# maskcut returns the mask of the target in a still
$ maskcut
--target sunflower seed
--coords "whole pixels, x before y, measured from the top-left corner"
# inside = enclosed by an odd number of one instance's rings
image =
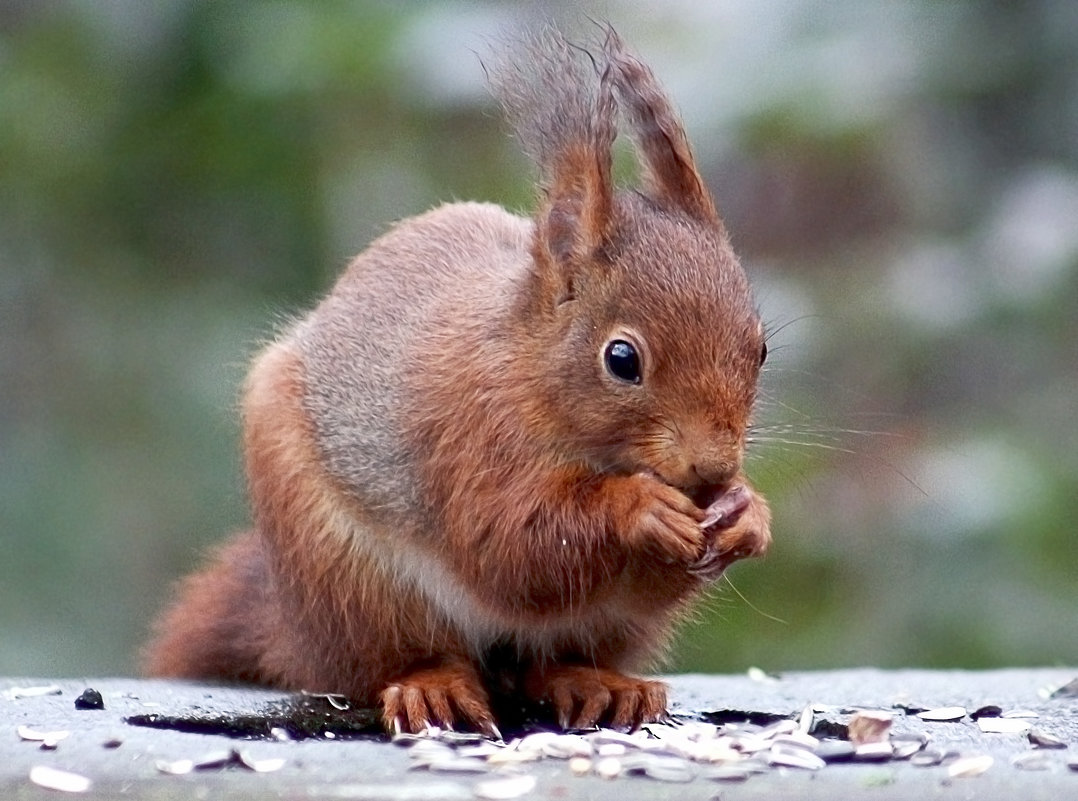
[[[798,722],[787,719],[782,719],[766,726],[758,731],[758,736],[765,739],[772,739],[780,735],[786,734],[790,734],[798,730]]]
[[[982,717],[977,720],[978,726],[982,732],[991,733],[1022,733],[1028,731],[1032,725],[1028,720],[1015,718]]]
[[[1051,765],[1051,761],[1045,753],[1033,751],[1018,755],[1012,759],[1012,764],[1017,768],[1024,770],[1037,771],[1048,770]]]
[[[1073,698],[1078,697],[1078,678],[1076,678],[1061,686],[1055,688],[1050,691],[1047,697],[1051,699],[1066,698]]]
[[[590,758],[584,757],[574,757],[569,760],[568,765],[570,772],[577,776],[581,776],[586,775],[591,772],[592,762]]]
[[[544,755],[555,759],[567,759],[578,756],[590,756],[592,752],[592,746],[588,741],[578,735],[566,734],[543,743],[541,750]]]
[[[922,767],[930,767],[940,765],[944,758],[944,753],[935,749],[925,749],[913,755],[909,761],[911,765]]]
[[[25,725],[19,725],[16,730],[19,737],[24,741],[39,742],[43,743],[50,742],[54,744],[70,736],[70,731],[61,730],[51,731],[41,731]]]
[[[44,766],[34,766],[30,771],[29,777],[31,782],[41,787],[65,792],[78,793],[87,792],[92,786],[91,780],[85,776]]]
[[[599,776],[606,779],[613,779],[620,775],[622,768],[621,760],[613,757],[599,759],[594,766],[595,773]]]
[[[804,734],[810,734],[812,730],[815,719],[814,707],[810,705],[805,707],[802,711],[798,719],[798,731]]]
[[[956,706],[950,706],[931,709],[918,713],[917,717],[925,721],[942,722],[950,722],[960,720],[967,715],[967,711],[964,707]]]
[[[919,739],[900,739],[892,738],[891,744],[892,746],[894,759],[899,760],[903,760],[908,759],[919,752],[925,747],[925,743]]]
[[[237,754],[239,762],[245,767],[254,772],[259,773],[265,773],[277,771],[283,767],[286,761],[284,758],[268,758],[256,759],[249,751],[239,750]]]
[[[960,758],[951,764],[948,769],[948,775],[952,778],[968,778],[978,776],[987,771],[993,765],[994,760],[991,756],[985,755],[980,755]]]
[[[474,795],[478,798],[490,801],[504,801],[517,798],[530,792],[535,788],[537,781],[536,777],[531,775],[521,775],[504,778],[492,779],[478,782],[473,789]]]
[[[193,761],[189,759],[170,760],[156,760],[155,765],[156,769],[161,773],[172,775],[184,775],[190,773],[194,770],[195,765]]]
[[[1034,728],[1028,732],[1027,736],[1031,744],[1042,749],[1064,749],[1068,747],[1066,742],[1045,731]]]
[[[1025,709],[1016,709],[1005,712],[1000,716],[1004,718],[1038,718],[1041,716],[1036,711]]]
[[[4,691],[4,696],[10,700],[15,700],[27,698],[35,698],[45,696],[62,694],[62,689],[56,685],[40,685],[42,686],[22,687],[13,687]]]
[[[893,758],[894,754],[893,745],[889,742],[872,742],[856,746],[855,751],[854,760],[861,762],[879,762],[888,761]]]
[[[821,742],[815,751],[816,755],[826,762],[839,762],[846,761],[853,758],[856,749],[854,745],[848,741],[833,739],[826,739]]]
[[[622,760],[622,769],[627,773],[644,775],[650,778],[665,782],[690,782],[695,776],[695,772],[690,763],[686,760],[676,757],[662,757],[648,755]]]
[[[764,759],[771,765],[798,768],[812,770],[818,770],[826,766],[826,762],[815,754],[801,748],[777,746],[770,750],[764,755]]]
[[[221,750],[208,752],[194,762],[194,769],[203,771],[216,770],[239,763],[239,758],[238,754],[234,749],[226,750]]]
[[[812,735],[804,734],[796,731],[791,733],[778,735],[772,739],[772,746],[781,745],[799,748],[810,751],[814,751],[820,745],[820,740]]]
[[[594,750],[596,756],[603,757],[612,757],[623,756],[628,752],[628,748],[624,744],[618,743],[606,743],[598,746]]]

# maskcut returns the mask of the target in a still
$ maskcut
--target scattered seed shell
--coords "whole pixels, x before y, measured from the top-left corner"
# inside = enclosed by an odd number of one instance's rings
[[[941,764],[945,756],[944,752],[934,749],[924,749],[912,756],[909,761],[911,765],[922,767],[932,767]]]
[[[73,793],[87,792],[92,786],[92,781],[85,776],[45,766],[34,766],[30,771],[29,777],[31,782],[41,787],[54,790]]]
[[[592,766],[592,762],[590,758],[584,757],[574,757],[569,760],[568,765],[570,772],[576,776],[584,776],[591,772]]]
[[[4,691],[4,696],[10,700],[14,700],[62,694],[62,689],[56,685],[39,685],[41,686],[23,687],[13,687]]]
[[[978,776],[984,773],[993,765],[994,761],[993,757],[986,755],[980,755],[960,758],[951,764],[948,769],[948,775],[952,778],[969,778]]]
[[[1078,677],[1067,683],[1054,689],[1049,692],[1048,697],[1052,699],[1065,698],[1078,698]]]
[[[64,739],[70,735],[70,731],[61,730],[51,731],[41,731],[25,725],[21,725],[17,727],[16,731],[21,740],[35,742],[51,742],[55,743]]]
[[[917,713],[917,717],[925,721],[938,722],[951,722],[960,720],[966,716],[967,711],[964,707],[958,706],[950,706],[931,709]]]
[[[1067,743],[1051,734],[1040,729],[1031,728],[1027,734],[1027,738],[1033,746],[1044,749],[1064,749],[1068,747]]]
[[[1048,770],[1051,766],[1051,761],[1047,755],[1042,752],[1033,751],[1021,754],[1012,759],[1012,763],[1015,767],[1023,770],[1036,771]]]
[[[477,798],[489,801],[504,801],[517,798],[531,792],[535,788],[537,781],[536,777],[531,775],[521,775],[487,780],[476,783],[473,792]]]
[[[819,746],[815,749],[815,754],[826,762],[840,762],[847,761],[853,758],[856,750],[855,746],[847,740],[825,739],[820,742]]]
[[[891,742],[875,742],[858,745],[855,749],[854,760],[861,762],[879,762],[888,761],[894,757],[894,750]]]
[[[925,743],[920,740],[914,739],[892,739],[893,758],[897,760],[904,760],[909,759],[914,755],[921,751],[925,747]]]
[[[274,772],[282,768],[287,761],[283,758],[257,758],[247,750],[240,750],[237,752],[239,762],[248,769],[256,773],[265,773]]]
[[[620,775],[622,771],[622,766],[621,762],[618,758],[610,757],[598,760],[594,766],[594,770],[597,775],[606,779],[613,779]]]
[[[768,751],[764,758],[771,765],[813,770],[819,770],[826,766],[826,762],[815,754],[800,748],[776,747]]]
[[[183,775],[191,773],[195,767],[194,761],[189,759],[180,759],[178,760],[159,760],[155,762],[155,766],[158,772],[170,775]]]
[[[1017,718],[982,717],[977,720],[978,726],[982,732],[989,733],[1022,733],[1028,731],[1032,725],[1028,720]]]

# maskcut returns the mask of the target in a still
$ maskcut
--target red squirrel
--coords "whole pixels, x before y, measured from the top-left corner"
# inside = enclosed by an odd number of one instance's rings
[[[452,203],[399,223],[358,255],[313,312],[284,332],[255,358],[243,391],[243,444],[254,526],[222,546],[201,571],[185,579],[143,654],[149,675],[253,682],[288,689],[339,693],[380,710],[387,730],[406,731],[458,725],[497,735],[492,693],[503,688],[551,712],[562,727],[631,727],[666,716],[666,685],[629,674],[662,656],[675,625],[694,599],[734,560],[763,553],[770,542],[768,506],[742,473],[747,431],[767,345],[750,287],[695,163],[682,124],[649,68],[629,52],[611,29],[589,54],[552,29],[521,44],[488,77],[540,175],[538,209],[530,220],[488,204]],[[640,190],[617,190],[612,179],[612,150],[619,112],[636,145],[641,174]]]

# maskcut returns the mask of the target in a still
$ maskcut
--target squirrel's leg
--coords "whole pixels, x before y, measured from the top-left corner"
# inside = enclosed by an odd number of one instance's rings
[[[549,703],[552,707],[558,722],[564,728],[589,728],[603,721],[614,728],[633,729],[644,723],[662,720],[667,716],[667,687],[663,682],[627,676],[614,669],[583,665],[548,664],[531,666],[525,677],[525,690],[533,700]]]
[[[448,657],[433,665],[428,664],[404,674],[389,684],[381,693],[384,725],[388,732],[401,731],[416,733],[431,725],[450,728],[458,721],[463,721],[489,736],[500,738],[500,733],[495,725],[489,699],[477,669],[473,664],[462,657]]]

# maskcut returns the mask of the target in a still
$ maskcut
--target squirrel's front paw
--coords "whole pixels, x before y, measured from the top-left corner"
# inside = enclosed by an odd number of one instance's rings
[[[590,666],[564,665],[549,665],[543,668],[533,668],[526,677],[526,690],[533,699],[550,704],[561,728],[589,728],[604,722],[616,729],[634,729],[645,723],[660,721],[667,716],[667,687],[662,682],[627,676],[615,670]]]
[[[771,542],[769,508],[765,500],[747,485],[741,484],[730,488],[712,502],[706,511],[706,516],[702,524],[707,542],[705,551],[701,558],[690,566],[690,572],[705,580],[715,579],[732,563],[740,559],[763,555]]]
[[[635,474],[624,479],[622,505],[625,517],[619,526],[619,531],[631,547],[649,551],[664,562],[690,564],[702,557],[708,537],[701,525],[705,518],[705,511],[696,506],[690,498],[679,490],[645,474]]]
[[[460,720],[488,736],[502,739],[495,724],[487,694],[476,671],[470,665],[452,663],[409,673],[386,687],[381,694],[384,727],[391,733],[407,732],[418,733],[431,725],[451,729]]]

